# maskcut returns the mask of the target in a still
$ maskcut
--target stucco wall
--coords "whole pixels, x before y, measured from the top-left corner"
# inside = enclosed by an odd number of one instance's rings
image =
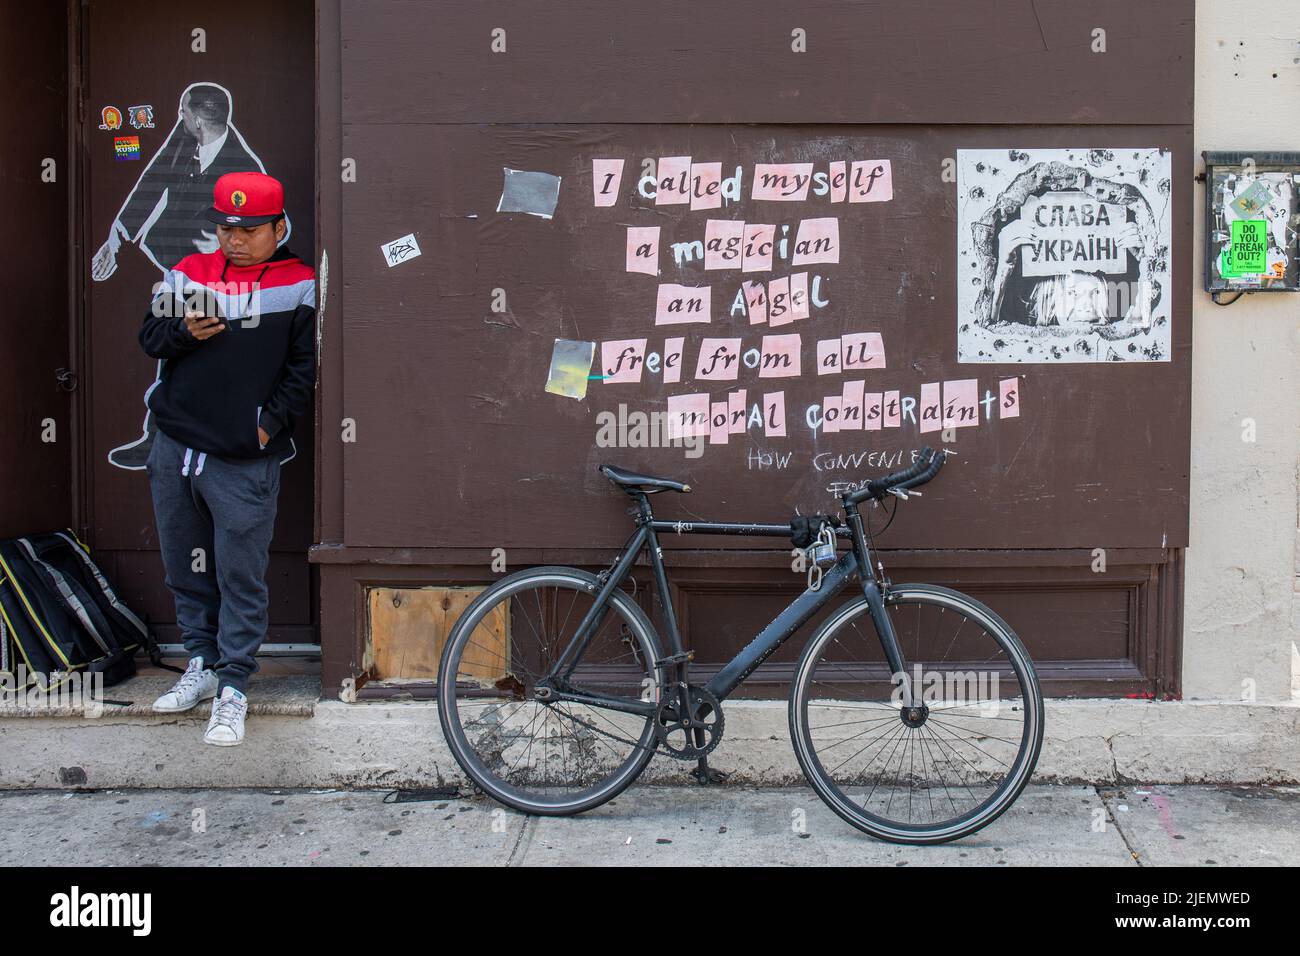
[[[1198,186],[1196,219],[1190,537],[1187,556],[1184,637],[1184,695],[1188,698],[1240,699],[1252,690],[1259,701],[1286,700],[1292,697],[1293,643],[1296,639],[1297,464],[1300,459],[1300,293],[1244,296],[1232,306],[1219,307],[1203,292],[1204,186]],[[1264,0],[1246,5],[1238,0],[1198,0],[1196,22],[1195,150],[1300,150],[1300,0]],[[1255,442],[1243,441],[1244,419],[1255,420]]]

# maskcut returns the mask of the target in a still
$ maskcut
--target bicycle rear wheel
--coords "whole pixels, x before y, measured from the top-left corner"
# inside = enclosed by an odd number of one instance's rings
[[[1012,804],[1032,775],[1042,743],[1043,705],[1037,678],[1026,650],[1009,626],[983,604],[955,591],[928,584],[891,586],[885,601],[920,706],[905,707],[894,686],[865,598],[847,604],[828,619],[809,642],[798,663],[790,701],[790,725],[797,758],[810,783],[830,808],[852,825],[880,839],[909,844],[936,844],[966,836],[989,824]]]
[[[600,586],[594,574],[571,568],[545,567],[516,572],[491,586],[468,607],[450,633],[440,663],[439,714],[444,734],[457,763],[482,790],[501,802],[523,812],[541,815],[569,815],[593,808],[617,795],[639,775],[655,750],[654,718],[600,707],[535,699],[536,685],[570,641],[587,611],[593,606]],[[654,629],[644,612],[623,592],[615,589],[600,622],[569,681],[571,692],[658,702],[662,676],[653,664],[662,657]]]

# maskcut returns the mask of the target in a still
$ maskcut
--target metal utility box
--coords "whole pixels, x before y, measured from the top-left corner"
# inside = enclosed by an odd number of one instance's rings
[[[1300,224],[1300,152],[1211,152],[1202,153],[1205,161],[1206,223],[1204,288],[1208,292],[1300,291],[1300,273],[1298,231]]]

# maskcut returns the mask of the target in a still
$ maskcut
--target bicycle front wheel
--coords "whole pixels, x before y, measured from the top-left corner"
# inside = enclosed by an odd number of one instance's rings
[[[582,619],[593,606],[600,585],[593,574],[572,568],[546,567],[517,572],[497,582],[469,605],[448,636],[439,670],[439,715],[445,738],[460,767],[486,794],[522,812],[540,815],[571,815],[594,807],[616,796],[642,772],[656,746],[653,717],[613,709],[535,697],[537,686],[573,638]],[[567,684],[570,693],[620,698],[627,701],[658,702],[661,681],[655,662],[662,657],[654,630],[644,612],[623,591],[616,590]]]
[[[843,819],[872,836],[898,843],[933,845],[966,836],[989,824],[1011,805],[1033,774],[1043,737],[1043,706],[1038,681],[1027,652],[1010,627],[982,603],[951,589],[914,583],[890,588],[885,602],[913,688],[912,706],[906,706],[893,680],[864,598],[853,601],[834,613],[810,640],[797,666],[790,702],[791,734],[799,764],[819,796]]]

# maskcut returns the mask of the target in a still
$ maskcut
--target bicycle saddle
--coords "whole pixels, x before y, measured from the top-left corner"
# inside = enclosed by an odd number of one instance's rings
[[[668,490],[689,493],[691,489],[689,485],[665,478],[643,475],[603,463],[598,469],[609,480],[629,493],[654,493]]]

